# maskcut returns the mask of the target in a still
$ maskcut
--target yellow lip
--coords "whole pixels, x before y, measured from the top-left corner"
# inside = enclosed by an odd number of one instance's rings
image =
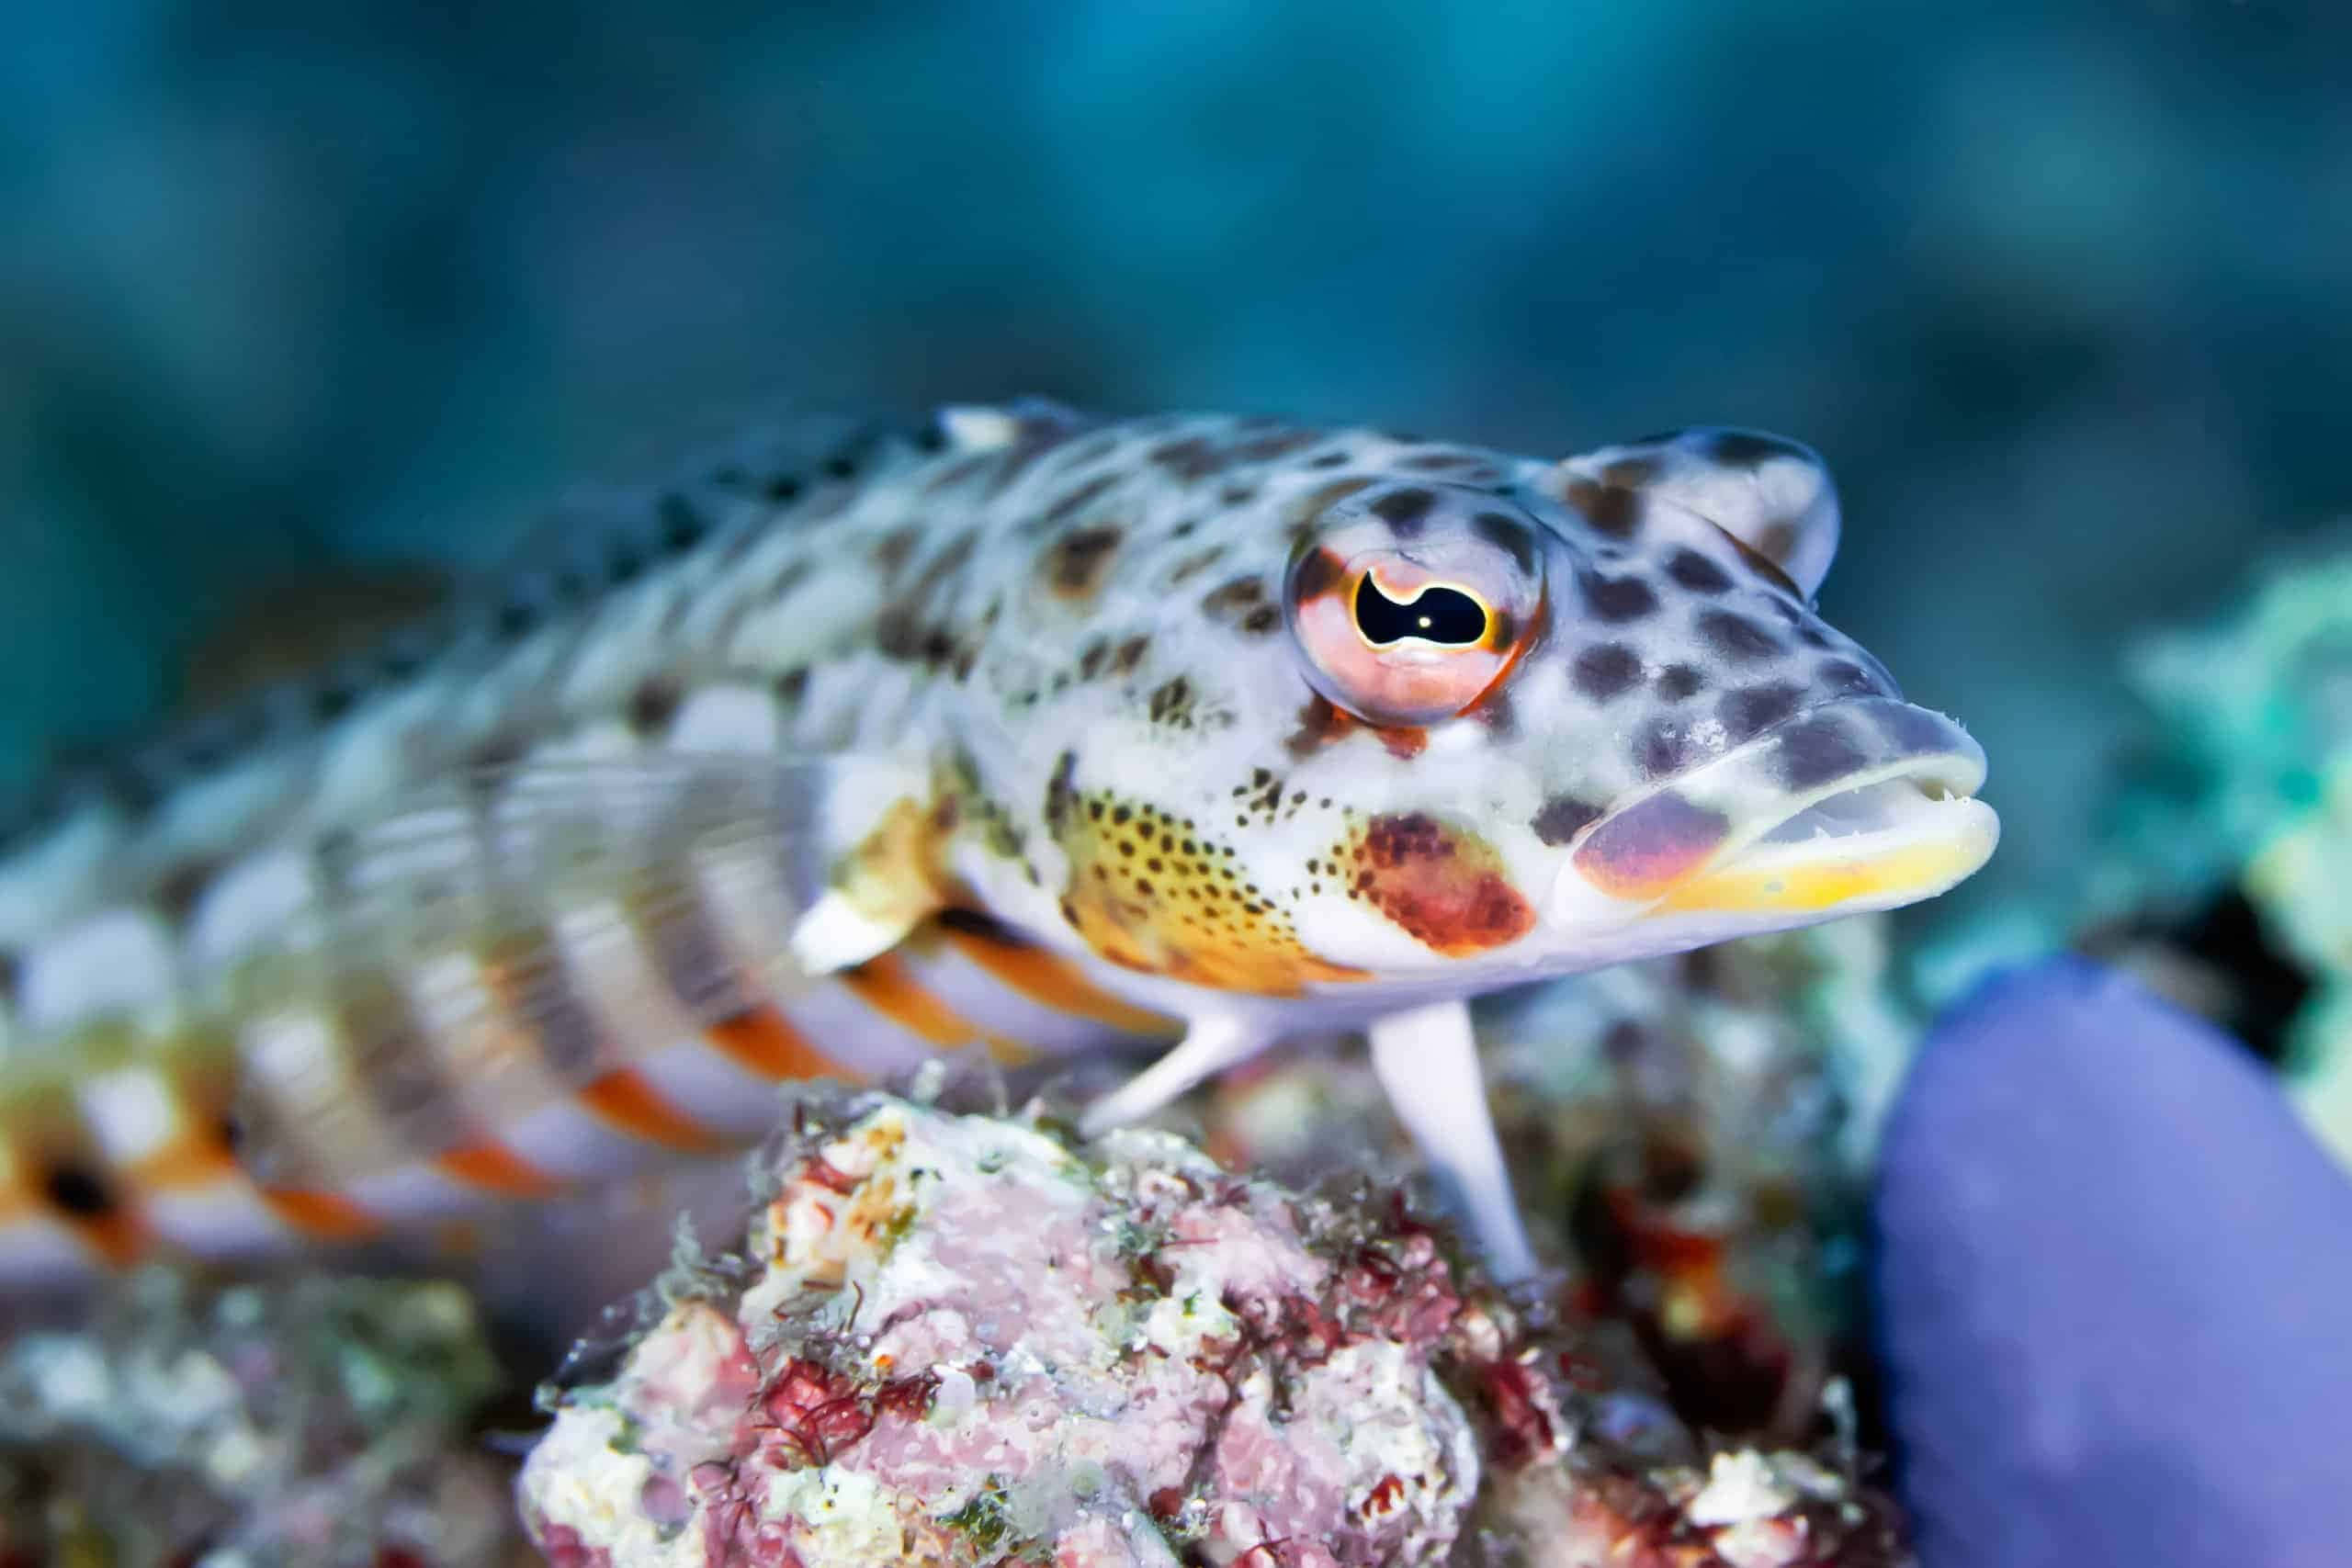
[[[1983,867],[1998,843],[1998,818],[1992,808],[1973,797],[1924,795],[1894,824],[1869,832],[1796,842],[1758,842],[1672,887],[1656,907],[1656,912],[1855,912],[1895,908],[1942,893]]]

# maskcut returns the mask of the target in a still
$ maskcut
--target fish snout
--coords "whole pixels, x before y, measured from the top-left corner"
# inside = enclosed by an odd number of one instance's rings
[[[1982,748],[1950,717],[1890,696],[1847,698],[1804,711],[1608,813],[1584,833],[1555,888],[1555,911],[1565,919],[1591,909],[1597,899],[1645,906],[1652,911],[1753,913],[1765,917],[1894,908],[1944,891],[1984,864],[1998,840],[1998,818],[1976,795],[1987,771]]]

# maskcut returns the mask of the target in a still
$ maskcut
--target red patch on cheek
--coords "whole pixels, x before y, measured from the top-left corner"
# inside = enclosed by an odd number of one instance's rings
[[[1421,812],[1374,817],[1341,855],[1351,870],[1350,895],[1371,904],[1385,917],[1430,949],[1449,956],[1465,956],[1500,946],[1527,934],[1535,923],[1534,909],[1501,872],[1498,855],[1482,840]]]
[[[1713,855],[1730,827],[1726,818],[1695,806],[1670,789],[1634,805],[1594,830],[1575,855],[1575,867],[1591,885],[1616,897],[1634,898],[1656,897],[1700,867]]]

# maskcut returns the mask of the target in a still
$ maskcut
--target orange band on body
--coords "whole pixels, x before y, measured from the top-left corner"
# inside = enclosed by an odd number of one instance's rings
[[[502,1145],[487,1140],[445,1152],[434,1159],[435,1168],[454,1179],[481,1190],[513,1197],[544,1197],[561,1190],[562,1184]]]
[[[375,1234],[382,1228],[381,1221],[364,1207],[343,1196],[322,1190],[262,1188],[257,1190],[264,1203],[288,1226],[312,1239],[326,1241],[352,1241]]]
[[[775,1007],[760,1004],[732,1017],[708,1025],[704,1032],[710,1043],[736,1065],[759,1077],[776,1081],[832,1077],[861,1083],[865,1077],[818,1051]]]
[[[1132,1006],[1091,983],[1069,961],[1042,947],[1001,941],[958,927],[942,927],[945,938],[960,953],[1012,990],[1039,1004],[1126,1033],[1173,1038],[1184,1032],[1181,1020]]]
[[[673,1105],[648,1079],[632,1068],[619,1068],[606,1074],[577,1091],[576,1099],[602,1121],[630,1136],[682,1152],[712,1153],[729,1147],[730,1144]]]
[[[874,1010],[930,1043],[950,1046],[978,1043],[986,1045],[992,1059],[1002,1065],[1016,1066],[1035,1059],[1035,1053],[1029,1047],[970,1022],[922,987],[896,954],[886,953],[837,976],[837,980]]]

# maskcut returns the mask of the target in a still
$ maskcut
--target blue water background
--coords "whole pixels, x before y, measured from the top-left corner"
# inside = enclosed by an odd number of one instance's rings
[[[117,734],[173,702],[183,657],[259,580],[327,559],[481,562],[562,483],[774,403],[866,406],[1036,392],[1113,410],[1227,407],[1381,423],[1559,454],[1686,422],[1753,423],[1813,441],[1842,477],[1849,542],[1823,597],[1829,615],[1883,654],[1918,699],[1962,715],[1987,744],[2010,839],[1988,888],[2065,878],[2124,710],[2114,654],[2134,629],[2218,604],[2263,551],[2352,507],[2352,6],[2196,0],[2041,3],[1264,4],[1251,0],[804,6],[679,0],[479,6],[262,0],[42,0],[14,14],[0,81],[0,773],[24,773],[51,743]]]

